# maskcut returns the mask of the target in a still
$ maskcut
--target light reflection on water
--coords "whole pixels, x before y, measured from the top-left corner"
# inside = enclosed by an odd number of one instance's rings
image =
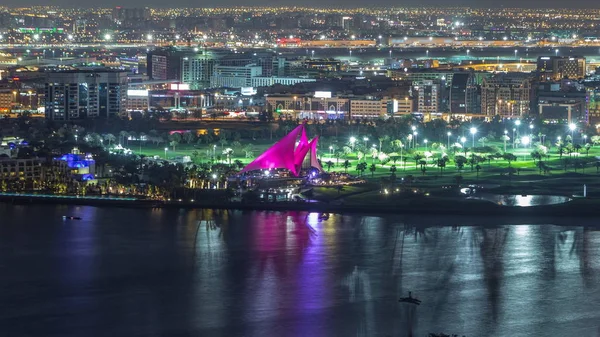
[[[490,201],[503,206],[512,206],[525,207],[547,205],[551,205],[565,203],[573,199],[564,196],[542,195],[507,195],[493,194],[479,193],[474,197],[471,198]]]
[[[599,300],[600,236],[593,220],[570,219],[556,220],[542,219],[387,216],[383,217],[333,215],[323,221],[318,214],[302,212],[274,212],[139,210],[84,207],[20,206],[0,205],[0,288],[0,329],[10,335],[53,336],[163,335],[252,336],[403,336],[442,332],[470,336],[597,335],[600,318],[596,304]],[[409,291],[424,302],[418,307],[396,302]],[[84,220],[63,222],[62,214],[81,216]]]

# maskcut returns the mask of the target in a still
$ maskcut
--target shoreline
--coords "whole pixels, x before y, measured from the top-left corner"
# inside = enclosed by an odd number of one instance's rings
[[[396,205],[389,203],[379,205],[333,204],[325,202],[308,203],[302,202],[252,203],[236,202],[221,203],[203,202],[184,202],[174,201],[168,202],[142,199],[96,198],[69,196],[38,196],[13,194],[15,195],[0,195],[0,203],[19,205],[49,204],[54,205],[72,205],[106,207],[141,208],[192,209],[234,209],[246,211],[301,211],[325,213],[368,214],[428,215],[493,216],[509,216],[564,217],[568,216],[589,217],[600,215],[600,208],[594,207],[597,202],[587,202],[591,199],[577,199],[561,204],[522,207],[512,206],[500,206],[487,201],[467,200],[458,199],[454,201],[439,202],[435,200],[419,199],[410,200],[409,204]]]

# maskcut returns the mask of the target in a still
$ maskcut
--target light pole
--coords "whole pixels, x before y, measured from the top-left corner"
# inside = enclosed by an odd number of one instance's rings
[[[165,147],[164,150],[165,156],[165,160],[169,159],[167,157],[167,155],[168,147]]]
[[[426,139],[424,139],[424,143],[426,148],[426,151],[428,151],[428,146],[427,143],[428,145],[428,140]]]
[[[584,142],[584,146],[587,142],[587,135],[583,135]]]
[[[365,148],[367,148],[367,141],[370,139],[368,137],[364,137],[363,139]]]
[[[452,134],[451,132],[447,132],[447,149],[449,152],[449,145],[450,137]]]
[[[516,140],[515,136],[516,128],[513,128],[512,131],[513,131],[512,136],[513,134],[513,143],[512,141],[513,145],[513,149],[515,148],[515,144]]]
[[[414,138],[414,148],[418,147],[417,146],[417,140],[418,132],[416,131],[413,132]]]
[[[215,161],[216,157],[216,147],[218,146],[214,145],[213,146],[213,161]]]
[[[521,138],[521,142],[525,148],[530,144],[530,137],[528,136],[524,136]],[[526,158],[526,151],[524,154],[523,160],[527,159]]]
[[[535,125],[531,124],[529,126],[530,130],[530,134],[529,136],[531,141],[530,146],[531,148],[531,142],[532,144],[533,137],[532,133],[534,126]]]
[[[574,131],[577,127],[576,124],[572,123],[568,126],[571,133],[571,143],[574,144]]]
[[[472,136],[472,148],[474,148],[474,139],[476,132],[477,134],[477,129],[475,127],[471,127],[470,130],[470,132]]]
[[[515,123],[517,131],[517,136],[519,136],[519,126],[521,125],[521,121],[520,120],[516,120]]]
[[[467,154],[466,150],[467,150],[465,146],[466,139],[464,136],[460,138],[460,140],[462,144],[464,151],[466,157],[466,152]]]
[[[333,146],[330,145],[329,148],[330,152],[330,156],[334,155],[333,154]]]
[[[504,130],[504,152],[506,152],[506,147],[507,137],[508,137],[507,135],[508,131],[506,130]]]
[[[349,141],[350,141],[351,146],[352,150],[353,153],[354,151],[354,146],[356,142],[356,138],[354,137],[350,137]]]

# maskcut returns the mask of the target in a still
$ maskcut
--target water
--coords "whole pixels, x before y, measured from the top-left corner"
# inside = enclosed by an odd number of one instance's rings
[[[332,215],[327,221],[319,221],[318,215],[301,212],[270,212],[146,210],[65,206],[0,206],[0,336],[409,336],[424,336],[429,332],[443,332],[469,336],[599,336],[600,319],[600,235],[593,219],[569,219],[465,218],[416,216],[391,216],[381,217]],[[396,301],[410,292],[424,302],[417,308]],[[62,221],[62,215],[82,216],[82,221]]]

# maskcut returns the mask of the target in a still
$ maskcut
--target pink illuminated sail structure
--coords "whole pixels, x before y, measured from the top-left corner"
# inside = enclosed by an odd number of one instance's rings
[[[302,169],[303,164],[309,153],[310,167],[313,167],[322,172],[322,169],[318,162],[316,153],[318,141],[318,137],[308,141],[304,124],[297,127],[250,163],[243,169],[239,174],[257,170],[278,169],[288,169],[294,176],[298,176]],[[295,145],[299,135],[300,137],[299,142]]]

